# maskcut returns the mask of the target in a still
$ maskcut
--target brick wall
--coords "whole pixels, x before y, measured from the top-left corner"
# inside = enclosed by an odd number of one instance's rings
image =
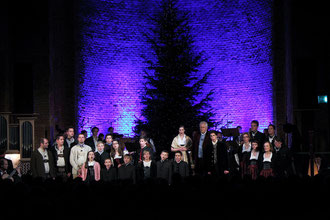
[[[196,42],[197,50],[206,52],[204,57],[209,58],[197,74],[200,76],[213,67],[214,69],[205,88],[205,94],[210,89],[215,89],[214,99],[210,104],[216,111],[216,120],[232,121],[231,127],[239,125],[243,126],[243,130],[248,130],[251,120],[257,119],[260,123],[260,130],[266,127],[273,119],[273,96],[272,39],[272,1],[255,1],[249,0],[233,1],[229,0],[221,1],[198,1],[180,0],[178,4],[183,9],[191,12],[191,23]],[[143,56],[152,58],[152,52],[143,35],[151,25],[147,18],[157,10],[157,1],[99,1],[87,0],[78,5],[79,14],[78,18],[80,31],[79,35],[80,45],[77,58],[79,62],[77,70],[78,77],[77,120],[79,129],[89,129],[93,126],[98,126],[101,132],[106,133],[106,129],[110,126],[114,127],[116,133],[131,134],[135,118],[140,116],[141,105],[140,98],[144,83],[142,75],[145,66]]]

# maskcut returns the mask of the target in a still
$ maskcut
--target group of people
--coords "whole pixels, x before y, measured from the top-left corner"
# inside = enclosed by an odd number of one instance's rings
[[[255,119],[251,124],[250,131],[241,134],[232,141],[224,141],[216,130],[209,131],[207,122],[199,122],[199,132],[195,132],[191,138],[185,134],[185,126],[179,126],[179,133],[173,140],[171,146],[171,152],[165,150],[157,152],[152,140],[144,134],[139,137],[139,148],[132,153],[125,148],[121,147],[118,139],[114,139],[111,134],[106,135],[102,141],[98,136],[99,129],[95,126],[92,130],[92,136],[88,138],[82,133],[78,134],[77,141],[74,137],[74,127],[69,127],[64,134],[57,135],[54,143],[50,146],[47,138],[41,138],[39,147],[32,153],[30,167],[32,176],[45,179],[59,177],[65,179],[81,177],[84,182],[125,180],[129,180],[135,183],[150,178],[163,178],[171,185],[173,174],[184,178],[190,175],[237,176],[250,176],[253,180],[261,176],[287,176],[291,160],[290,150],[284,144],[282,140],[275,135],[275,125],[269,125],[267,135],[258,131],[259,123]],[[173,159],[169,159],[170,152],[175,155]],[[156,161],[158,155],[160,159]]]
[[[31,172],[33,177],[40,177],[44,179],[53,178],[60,176],[64,179],[81,177],[84,182],[92,182],[101,180],[106,181],[129,180],[135,183],[150,178],[160,178],[165,179],[170,185],[172,176],[175,172],[183,178],[189,175],[188,163],[182,161],[183,153],[179,151],[175,153],[175,159],[172,161],[168,159],[170,153],[165,150],[161,152],[160,157],[162,159],[156,162],[154,159],[155,155],[155,151],[148,143],[147,137],[141,136],[139,140],[140,151],[133,153],[121,148],[117,139],[112,140],[112,137],[107,135],[105,139],[105,143],[102,141],[94,140],[93,136],[88,141],[82,133],[78,134],[77,142],[73,141],[74,128],[69,128],[66,132],[66,138],[62,135],[57,135],[55,143],[50,147],[47,138],[41,138],[39,148],[32,153],[30,167],[31,165]],[[93,128],[93,134],[97,134],[97,128]]]

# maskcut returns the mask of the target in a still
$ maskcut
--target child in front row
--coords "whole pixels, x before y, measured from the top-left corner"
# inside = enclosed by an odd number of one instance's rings
[[[99,163],[95,161],[95,155],[93,151],[89,151],[87,155],[87,159],[85,163],[83,165],[81,171],[82,172],[81,176],[83,180],[84,181],[88,183],[101,180],[100,179],[100,165]]]
[[[108,182],[115,181],[117,178],[117,170],[112,164],[112,162],[110,158],[106,158],[104,163],[105,167],[106,168],[102,168],[101,173],[101,180],[106,181],[104,182]]]

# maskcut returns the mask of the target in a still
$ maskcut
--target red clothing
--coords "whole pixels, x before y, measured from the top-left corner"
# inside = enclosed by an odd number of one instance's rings
[[[95,161],[94,165],[95,181],[99,181],[100,179],[100,165],[99,163]],[[84,181],[85,181],[87,177],[87,173],[88,169],[86,168],[85,167],[85,163],[84,163],[81,170],[82,172],[81,176],[83,180]]]

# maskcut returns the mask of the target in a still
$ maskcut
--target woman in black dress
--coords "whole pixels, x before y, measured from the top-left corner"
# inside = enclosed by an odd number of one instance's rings
[[[247,166],[248,174],[250,175],[253,180],[256,180],[259,174],[260,170],[260,158],[262,155],[263,154],[259,151],[259,147],[258,142],[257,140],[253,140],[251,143],[252,147],[252,149],[250,153],[249,154],[249,160],[246,162],[248,163]]]
[[[270,176],[274,176],[273,167],[274,169],[275,154],[273,154],[273,149],[271,143],[267,141],[267,142],[264,143],[264,152],[261,158],[262,168],[261,173],[260,171],[260,176],[262,176],[266,178]]]
[[[239,162],[241,175],[242,179],[245,175],[249,174],[248,173],[247,165],[249,160],[249,155],[251,151],[252,147],[251,146],[250,137],[249,133],[245,132],[247,133],[243,133],[242,138],[243,136],[243,144],[240,146],[238,154],[239,156]]]

